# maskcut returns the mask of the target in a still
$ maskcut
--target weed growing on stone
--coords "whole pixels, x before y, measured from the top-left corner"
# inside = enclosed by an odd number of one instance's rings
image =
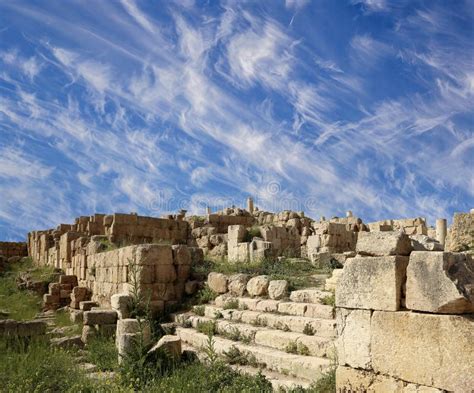
[[[204,316],[205,314],[205,306],[203,305],[193,306],[193,311],[196,315],[200,316]]]
[[[315,334],[315,331],[312,325],[308,323],[306,323],[303,330],[303,334],[307,335],[312,336]]]
[[[223,307],[224,310],[233,309],[238,309],[239,307],[239,301],[236,299],[231,299],[226,302]]]
[[[198,322],[197,327],[197,331],[204,334],[209,335],[213,335],[217,333],[217,326],[215,321],[207,321],[203,322]]]

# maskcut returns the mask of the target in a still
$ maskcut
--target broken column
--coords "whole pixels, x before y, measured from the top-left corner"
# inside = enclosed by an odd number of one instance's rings
[[[254,210],[254,202],[252,198],[250,196],[247,200],[247,211],[251,213],[252,214]]]
[[[447,220],[445,219],[437,219],[436,222],[436,239],[444,246],[446,238],[447,232]]]

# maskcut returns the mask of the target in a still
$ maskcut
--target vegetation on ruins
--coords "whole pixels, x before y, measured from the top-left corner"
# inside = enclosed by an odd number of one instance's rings
[[[113,337],[107,337],[99,336],[93,338],[89,341],[87,345],[86,358],[88,362],[93,364],[97,366],[100,371],[113,371],[117,370],[119,366],[118,361],[118,352],[116,347],[115,342]]]
[[[315,331],[313,327],[310,323],[306,323],[303,330],[303,334],[311,336],[315,335]]]
[[[193,309],[194,313],[199,316],[204,316],[205,312],[205,306],[203,305],[196,305],[198,306],[194,306]]]
[[[239,307],[239,301],[236,299],[230,299],[232,300],[228,300],[223,306],[224,311],[225,310],[232,309],[238,309]]]
[[[333,292],[332,294],[324,297],[320,300],[321,304],[325,305],[329,305],[335,307],[335,295]]]
[[[77,324],[72,322],[69,313],[64,310],[59,310],[55,313],[54,318],[55,326],[61,329],[65,336],[81,335],[82,331],[82,325]]]
[[[198,322],[197,324],[197,328],[196,328],[198,332],[208,335],[213,335],[217,333],[217,326],[215,321],[205,321],[203,322]]]
[[[309,356],[310,354],[309,348],[304,344],[299,342],[294,341],[290,341],[285,348],[285,351],[288,353],[297,354],[305,356]]]
[[[2,339],[0,343],[0,384],[2,391],[11,392],[84,392],[111,391],[118,392],[129,391],[120,386],[115,380],[101,381],[89,379],[76,365],[74,352],[52,347],[45,340],[37,340],[27,343],[18,341],[13,343]]]
[[[22,258],[19,262],[9,265],[7,270],[0,276],[0,311],[2,311],[0,318],[8,318],[18,320],[26,320],[31,319],[41,310],[41,299],[39,295],[31,291],[19,289],[17,283],[18,278],[22,275],[27,274],[33,279],[39,281],[50,282],[53,278],[54,269],[50,267],[33,267],[31,258]]]
[[[198,265],[194,267],[194,271],[201,275],[207,275],[211,272],[218,272],[228,275],[240,273],[248,274],[252,276],[263,275],[268,275],[270,280],[287,280],[289,284],[289,290],[294,290],[319,285],[321,278],[318,279],[317,275],[326,274],[329,272],[327,268],[323,269],[314,266],[306,260],[297,258],[284,258],[280,259],[264,258],[256,261],[248,262],[235,262],[229,263],[226,258],[213,258],[207,257],[203,264]]]

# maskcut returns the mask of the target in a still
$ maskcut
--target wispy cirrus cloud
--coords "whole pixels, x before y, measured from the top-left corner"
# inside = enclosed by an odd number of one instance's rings
[[[349,208],[367,220],[413,215],[448,216],[455,210],[464,209],[472,203],[474,180],[468,166],[472,156],[472,69],[469,65],[469,41],[452,20],[453,10],[407,7],[402,14],[374,13],[390,6],[384,2],[365,2],[364,7],[352,6],[352,18],[390,17],[390,23],[369,29],[362,23],[357,31],[333,36],[330,47],[313,38],[324,33],[318,26],[326,20],[338,21],[341,14],[309,3],[287,2],[274,10],[245,3],[222,2],[220,7],[169,4],[158,11],[143,3],[125,0],[120,3],[96,2],[94,12],[77,3],[66,9],[60,3],[36,5],[20,2],[0,6],[14,23],[12,28],[0,29],[0,61],[4,67],[0,75],[0,148],[7,153],[0,162],[0,178],[4,172],[0,190],[10,200],[0,205],[0,232],[15,239],[27,230],[71,220],[73,216],[98,211],[138,211],[143,214],[159,214],[182,207],[201,214],[204,206],[238,202],[251,194],[257,197],[262,208],[280,209],[293,204],[314,216],[339,214]],[[432,34],[415,32],[421,23],[429,23]],[[287,24],[304,5],[293,23]],[[462,20],[462,13],[453,13]]]

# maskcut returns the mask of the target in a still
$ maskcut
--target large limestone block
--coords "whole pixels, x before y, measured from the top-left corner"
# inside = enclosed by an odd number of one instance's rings
[[[115,324],[117,319],[117,312],[114,310],[93,310],[84,312],[84,325],[90,325],[88,326],[97,325],[104,325]]]
[[[382,257],[366,257],[362,258],[358,257],[347,260],[337,286],[336,293],[336,306],[339,307],[395,311],[399,310],[401,305],[402,287],[405,280],[406,270],[408,263],[408,257],[400,256],[386,256]]]
[[[191,254],[187,246],[183,245],[173,245],[172,247],[174,263],[177,265],[191,265]]]
[[[356,252],[361,255],[377,256],[392,255],[409,255],[412,250],[410,238],[404,233],[396,231],[392,231],[388,232],[359,232],[356,247]]]
[[[371,371],[362,370],[341,366],[336,369],[336,392],[366,393],[442,393],[442,390],[436,388],[409,383],[384,375],[377,374]]]
[[[278,300],[287,297],[288,293],[288,282],[285,280],[272,280],[269,284],[268,290],[268,294],[271,300],[272,299]]]
[[[228,281],[226,276],[225,275],[221,273],[211,272],[208,276],[207,283],[210,289],[215,292],[219,294],[226,293],[227,291],[227,285]]]
[[[173,360],[177,361],[181,358],[181,354],[182,350],[181,340],[178,336],[170,335],[165,335],[158,341],[156,345],[149,350],[148,355],[154,354],[161,350],[166,352]]]
[[[459,253],[437,252],[427,252],[419,251],[411,254],[407,271],[406,294],[406,305],[407,309],[437,313],[458,314],[474,312],[474,262],[470,255]]]
[[[437,240],[426,235],[419,234],[417,235],[412,235],[410,236],[412,247],[414,251],[443,251],[444,246]]]
[[[267,294],[269,284],[270,280],[269,280],[268,276],[262,275],[261,276],[257,276],[250,279],[247,284],[247,292],[252,296],[262,296]]]
[[[126,293],[119,293],[111,296],[111,308],[117,312],[119,320],[120,319],[130,318],[129,317],[132,310],[131,309],[133,304],[133,300],[131,295]]]
[[[372,366],[376,372],[392,376],[405,381],[438,388],[456,392],[470,392],[474,384],[474,324],[473,317],[446,315],[423,314],[410,312],[385,312],[375,311],[372,316],[371,325],[371,344]]]
[[[355,368],[371,369],[371,355],[370,351],[371,335],[371,310],[355,310],[339,308],[336,311],[336,320],[338,337],[336,341],[337,355],[339,365],[348,365]]]
[[[228,242],[232,244],[234,244],[239,243],[243,241],[245,237],[246,231],[245,227],[242,225],[230,225],[228,228]]]
[[[173,264],[173,255],[171,246],[167,245],[151,244],[144,244],[146,245],[133,246],[129,248],[133,248],[136,247],[136,259],[137,263],[144,265],[169,265]]]
[[[239,297],[244,295],[249,277],[248,275],[244,274],[237,274],[230,276],[228,280],[229,281],[228,286],[229,291],[231,295]]]

